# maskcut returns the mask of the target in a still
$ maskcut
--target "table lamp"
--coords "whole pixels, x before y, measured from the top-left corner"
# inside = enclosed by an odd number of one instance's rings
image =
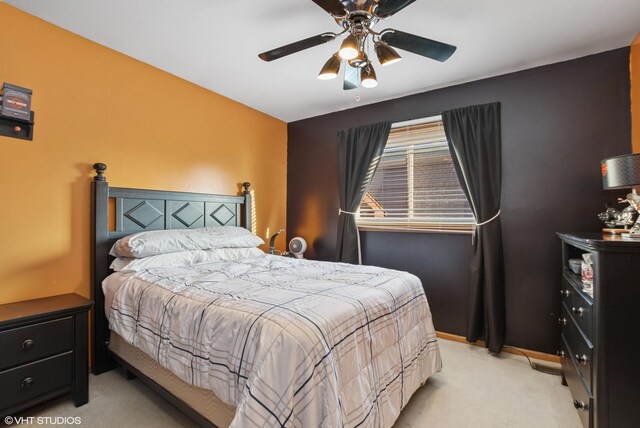
[[[605,159],[601,161],[601,166],[603,181],[603,188],[606,190],[612,189],[631,188],[631,192],[623,202],[628,202],[636,211],[640,212],[640,201],[640,197],[636,191],[635,186],[640,186],[640,152],[634,154],[624,155]],[[630,235],[640,237],[640,214],[639,214],[637,220],[630,230]]]

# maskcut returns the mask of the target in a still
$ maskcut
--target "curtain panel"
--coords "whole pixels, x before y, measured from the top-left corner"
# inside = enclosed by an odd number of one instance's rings
[[[467,340],[471,342],[484,339],[489,350],[496,353],[500,352],[504,344],[506,330],[504,268],[500,211],[501,185],[501,116],[499,102],[450,110],[442,113],[444,127],[457,176],[474,213],[476,224],[472,241],[473,249],[471,264],[471,279],[468,305]]]
[[[339,207],[340,205],[337,236],[337,260],[341,262],[354,263],[362,263],[358,228],[356,223],[355,214],[378,166],[391,129],[391,122],[383,122],[340,131],[338,135]]]

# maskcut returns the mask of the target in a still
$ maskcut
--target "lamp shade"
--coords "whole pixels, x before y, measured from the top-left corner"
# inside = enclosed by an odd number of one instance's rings
[[[341,59],[337,53],[336,53],[325,63],[320,72],[317,79],[324,80],[328,80],[333,79],[337,77],[340,70],[341,63]]]
[[[348,35],[344,40],[341,45],[339,52],[340,58],[347,60],[356,58],[358,54],[359,50],[359,46],[358,39],[353,35]]]
[[[609,189],[628,188],[640,185],[640,153],[624,155],[601,160],[601,166],[604,189]]]
[[[366,88],[372,88],[376,87],[378,83],[375,71],[370,63],[360,69],[361,85]]]
[[[398,53],[392,48],[382,42],[378,42],[375,47],[375,51],[378,57],[379,61],[382,66],[390,65],[399,61],[402,59]]]

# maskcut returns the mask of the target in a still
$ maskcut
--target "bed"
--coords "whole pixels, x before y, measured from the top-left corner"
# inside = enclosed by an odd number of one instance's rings
[[[304,260],[261,254],[188,265],[163,266],[132,272],[111,273],[109,250],[117,239],[144,230],[189,229],[216,226],[241,226],[251,230],[251,196],[246,182],[241,196],[211,195],[108,187],[104,174],[106,166],[97,163],[93,186],[94,227],[93,288],[96,303],[94,317],[93,372],[99,374],[120,364],[192,417],[199,425],[224,427],[277,426],[339,426],[390,427],[413,393],[442,365],[427,300],[419,280],[408,273],[373,267]]]

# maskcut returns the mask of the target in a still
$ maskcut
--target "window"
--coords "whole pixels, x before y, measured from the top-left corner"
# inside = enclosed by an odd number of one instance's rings
[[[455,173],[441,118],[441,116],[397,124],[393,126],[377,170],[359,208],[357,219],[358,226],[366,230],[389,230],[469,232],[474,222],[474,217]]]

